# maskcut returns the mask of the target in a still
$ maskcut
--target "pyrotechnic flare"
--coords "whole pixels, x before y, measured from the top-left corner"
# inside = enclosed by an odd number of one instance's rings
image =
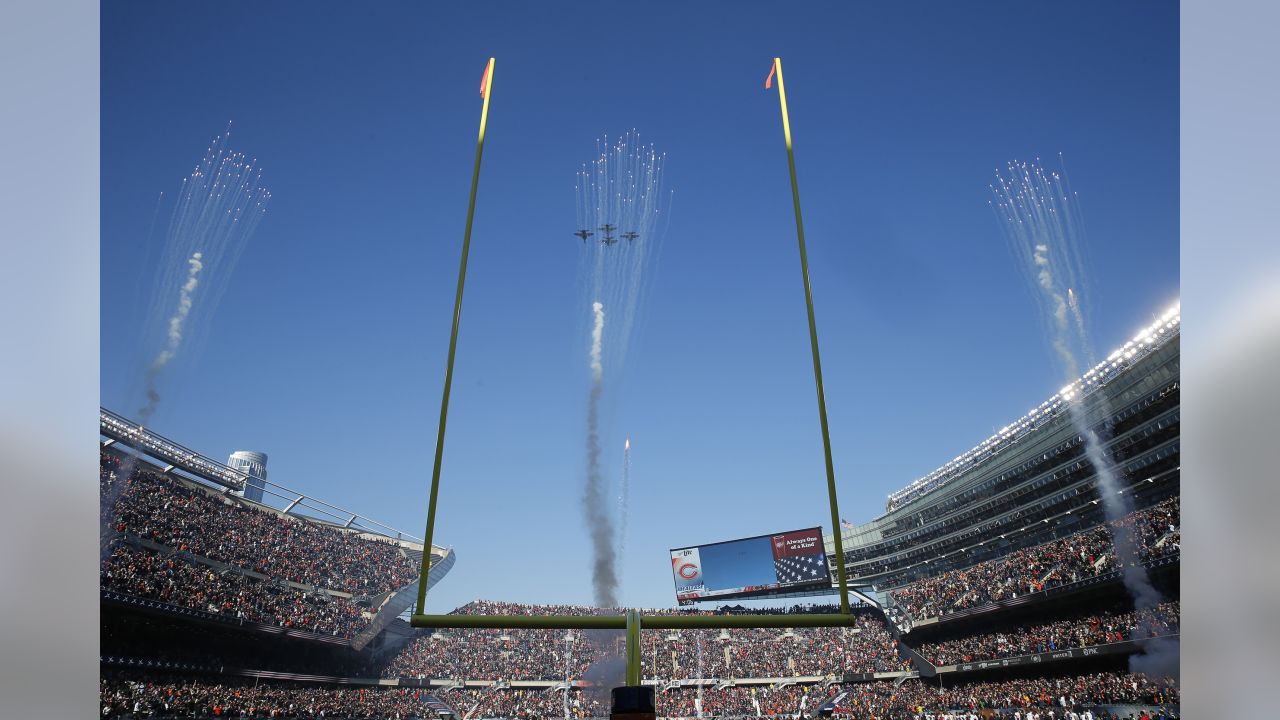
[[[1083,315],[1077,297],[1071,287],[1067,291],[1069,309],[1073,317],[1076,329],[1077,337],[1081,339],[1086,353],[1085,362],[1086,366],[1091,367],[1096,364],[1093,355],[1091,346],[1087,341],[1088,335]]]
[[[1068,384],[1059,394],[1067,405],[1070,419],[1083,440],[1085,455],[1096,474],[1097,489],[1113,538],[1117,564],[1137,610],[1151,609],[1161,601],[1160,593],[1152,586],[1144,567],[1138,560],[1133,530],[1124,520],[1132,509],[1128,496],[1123,494],[1115,464],[1091,422],[1084,400],[1089,388],[1080,380],[1080,357],[1093,354],[1075,290],[1082,276],[1078,213],[1078,209],[1064,188],[1060,174],[1043,170],[1037,163],[1014,162],[1008,164],[1009,178],[997,173],[998,187],[991,186],[995,199],[994,206],[1014,255],[1025,262],[1022,267],[1032,281],[1046,318],[1050,340]],[[1104,425],[1112,414],[1103,392],[1093,396]],[[1148,647],[1148,661],[1168,665],[1157,658],[1169,652],[1164,644]]]

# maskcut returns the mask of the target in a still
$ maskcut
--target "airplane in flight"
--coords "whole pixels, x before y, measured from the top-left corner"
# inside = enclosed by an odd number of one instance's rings
[[[581,238],[585,244],[587,238],[595,234],[585,229],[582,229],[572,234]]]
[[[611,235],[606,235],[602,239],[602,243],[607,246],[611,246],[617,242],[617,238]]]
[[[616,238],[612,236],[612,232],[617,229],[615,225],[610,224],[606,224],[597,229],[604,231],[605,236],[602,240],[602,243],[607,246],[611,246],[617,242]]]
[[[621,233],[621,237],[626,239],[630,242],[633,241],[639,237],[639,234],[633,231],[625,233]]]

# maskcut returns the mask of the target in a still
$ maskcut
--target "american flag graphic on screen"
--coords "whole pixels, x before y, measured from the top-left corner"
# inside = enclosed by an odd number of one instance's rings
[[[820,530],[807,530],[773,536],[772,540],[775,572],[779,583],[785,585],[805,583],[829,583],[829,577],[824,546]]]

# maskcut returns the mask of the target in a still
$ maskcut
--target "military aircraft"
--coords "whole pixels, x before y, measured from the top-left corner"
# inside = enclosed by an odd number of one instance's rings
[[[606,235],[602,239],[602,243],[607,246],[611,246],[617,242],[617,238],[611,235]]]
[[[617,242],[616,238],[611,235],[612,232],[617,229],[615,225],[610,224],[606,224],[597,229],[604,231],[605,235],[602,239],[602,243],[607,246],[611,246]]]
[[[633,231],[631,232],[622,233],[621,237],[626,239],[630,242],[633,241],[639,237],[639,234]]]
[[[587,238],[595,234],[585,229],[582,229],[572,234],[581,238],[585,244]]]

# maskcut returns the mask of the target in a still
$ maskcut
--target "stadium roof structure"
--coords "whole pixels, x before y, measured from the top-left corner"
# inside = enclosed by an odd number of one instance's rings
[[[941,487],[1014,445],[1031,432],[1055,418],[1074,399],[1083,400],[1180,333],[1180,300],[1163,313],[1158,319],[1079,378],[1061,389],[1058,393],[976,446],[902,489],[890,494],[887,500],[885,512],[891,512]]]

